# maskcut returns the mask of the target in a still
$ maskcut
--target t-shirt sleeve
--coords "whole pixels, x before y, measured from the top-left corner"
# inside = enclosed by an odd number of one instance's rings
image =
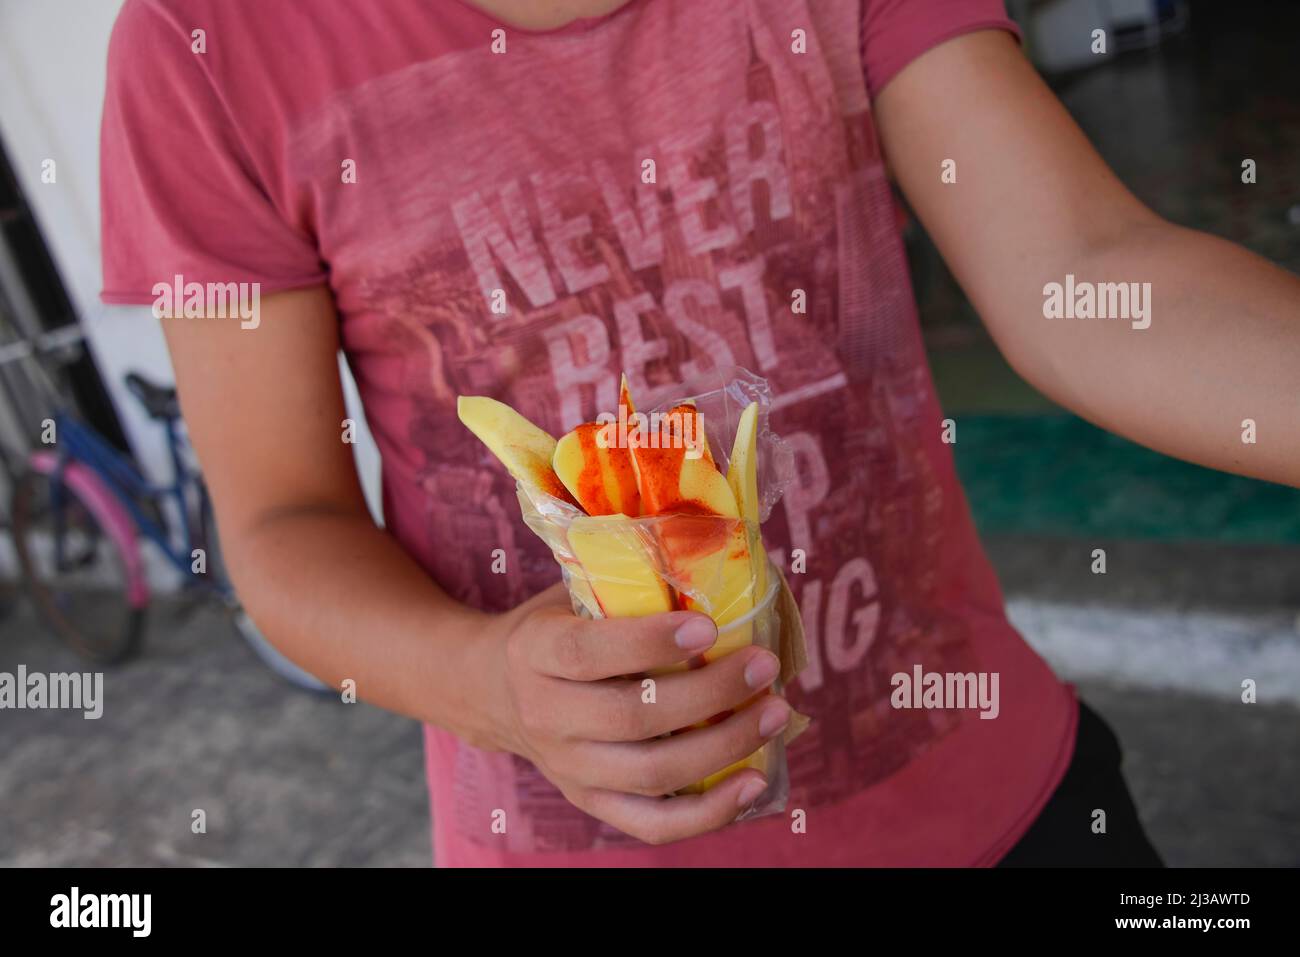
[[[1021,38],[1020,30],[1007,15],[1003,0],[863,0],[862,35],[862,57],[869,94],[874,99],[890,80],[909,63],[936,45],[965,33],[986,29],[1004,29]]]
[[[258,282],[265,293],[317,284],[327,278],[315,241],[306,229],[293,225],[277,207],[230,110],[208,72],[203,53],[193,52],[190,32],[150,0],[127,0],[113,29],[108,58],[108,72],[101,133],[101,213],[103,284],[101,299],[107,303],[152,303],[154,285],[182,275],[184,282]]]

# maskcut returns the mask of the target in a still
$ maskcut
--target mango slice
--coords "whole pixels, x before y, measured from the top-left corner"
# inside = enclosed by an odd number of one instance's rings
[[[670,611],[674,609],[671,591],[655,570],[635,526],[624,515],[614,515],[575,518],[568,531],[568,546],[589,575],[588,583],[605,617],[637,617]]]
[[[640,498],[629,450],[603,441],[611,432],[605,425],[586,422],[564,436],[557,443],[552,460],[554,472],[581,507],[590,515],[621,514],[634,517],[640,514]]]
[[[767,560],[758,531],[759,505],[757,482],[757,403],[751,403],[741,415],[728,467],[727,480],[737,504],[740,516],[747,524],[748,542],[754,586],[753,601],[761,601],[767,590]],[[763,748],[683,790],[687,793],[703,793],[738,771],[749,767],[767,773],[767,750]],[[720,643],[732,650],[752,642],[752,628],[743,627],[721,637]]]
[[[768,587],[767,572],[767,558],[759,532],[760,509],[757,481],[757,438],[758,404],[752,401],[741,415],[728,467],[727,480],[737,502],[741,518],[746,522],[754,585],[753,599],[755,603],[761,602],[766,595]]]
[[[707,445],[702,416],[692,404],[674,406],[660,421],[656,435],[644,435],[632,451],[644,514],[688,514],[739,517],[737,504],[729,486],[710,457],[703,455]]]
[[[636,617],[673,610],[673,594],[653,566],[645,544],[628,517],[639,516],[642,507],[629,448],[620,441],[616,423],[613,429],[597,423],[585,423],[559,439],[552,460],[556,475],[591,518],[578,518],[568,529],[568,546],[588,574],[588,584],[605,617]],[[632,408],[625,376],[620,387],[620,402],[630,419]]]
[[[682,793],[697,794],[703,793],[720,783],[732,774],[746,768],[755,768],[766,775],[767,771],[767,753],[765,748],[761,748],[746,758],[736,762],[710,775],[701,781],[682,789]]]
[[[457,403],[458,417],[474,435],[482,441],[517,482],[577,506],[551,467],[556,441],[552,436],[525,418],[509,406],[488,397],[476,396],[459,396]],[[596,608],[598,603],[581,571],[575,569],[569,577],[570,590],[585,607]]]
[[[658,442],[647,436],[632,450],[644,512],[664,516],[659,529],[664,557],[684,608],[708,612],[721,628],[752,610],[754,597],[748,534],[730,485],[710,459],[687,457],[688,446],[697,449],[707,444],[702,417],[693,405],[678,405],[659,424]],[[751,643],[752,629],[746,624],[726,634],[704,656],[710,661]],[[686,591],[696,591],[698,598],[687,596]],[[717,521],[719,517],[737,520],[732,522]]]
[[[551,435],[529,421],[509,406],[489,397],[479,396],[459,396],[457,403],[458,418],[502,463],[513,478],[571,504],[577,504],[556,475],[551,465],[557,442]]]

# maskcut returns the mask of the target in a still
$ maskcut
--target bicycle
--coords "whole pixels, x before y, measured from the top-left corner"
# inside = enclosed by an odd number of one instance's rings
[[[164,484],[151,483],[132,460],[71,410],[43,364],[47,354],[81,338],[78,330],[48,334],[36,346],[20,341],[0,348],[0,364],[30,361],[33,377],[55,410],[42,424],[43,444],[33,449],[14,485],[10,511],[12,533],[24,583],[46,624],[81,656],[100,664],[121,663],[139,653],[150,596],[140,538],[151,541],[182,577],[183,588],[214,596],[226,605],[241,636],[276,674],[302,689],[332,690],[278,652],[260,633],[240,605],[223,566],[208,490],[197,467],[188,462],[176,389],[158,385],[132,371],[124,382],[152,420],[164,428],[171,472]]]

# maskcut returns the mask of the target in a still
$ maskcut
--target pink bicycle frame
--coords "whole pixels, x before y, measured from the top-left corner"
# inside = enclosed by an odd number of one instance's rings
[[[66,486],[77,495],[116,546],[123,560],[127,577],[127,594],[129,605],[140,610],[149,604],[150,594],[135,525],[129,513],[113,492],[91,469],[75,461],[64,462],[61,468],[58,456],[51,451],[36,451],[29,456],[28,465],[35,472],[48,476],[58,473]]]

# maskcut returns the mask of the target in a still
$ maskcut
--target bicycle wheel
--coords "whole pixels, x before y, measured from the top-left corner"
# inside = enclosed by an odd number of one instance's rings
[[[143,632],[144,608],[133,607],[128,600],[129,568],[114,539],[107,533],[93,511],[73,488],[64,482],[59,487],[62,498],[61,523],[51,503],[52,484],[49,476],[29,470],[16,482],[11,503],[11,520],[15,547],[27,590],[48,627],[82,657],[102,665],[124,661],[139,652]],[[61,541],[62,557],[57,556]]]

